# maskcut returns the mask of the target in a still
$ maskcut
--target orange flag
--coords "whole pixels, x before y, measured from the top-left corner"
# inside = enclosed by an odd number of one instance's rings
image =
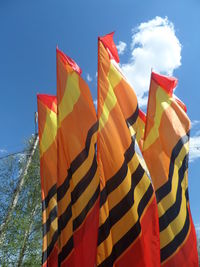
[[[37,95],[38,107],[38,126],[39,130],[40,152],[40,167],[41,181],[42,203],[42,219],[43,239],[42,266],[46,267],[49,266],[58,266],[57,256],[58,254],[58,246],[57,242],[58,238],[58,232],[57,209],[57,136],[57,100],[55,96],[43,95]]]
[[[57,87],[58,109],[58,204],[59,226],[59,242],[60,246],[59,255],[59,266],[81,266],[94,267],[96,262],[97,239],[99,214],[99,177],[97,165],[95,148],[97,136],[98,124],[95,109],[89,89],[87,85],[80,75],[81,71],[77,64],[73,60],[57,49]]]
[[[119,62],[117,51],[112,38],[114,33],[99,38],[98,47],[98,110],[99,128],[97,146],[97,156],[100,174],[100,213],[98,242],[97,261],[97,266],[122,266],[150,267],[160,266],[160,259],[158,217],[155,196],[152,185],[140,162],[140,160],[135,150],[135,138],[131,138],[131,134],[127,125],[136,130],[135,122],[137,122],[139,111],[135,94],[119,71],[112,62]]]
[[[173,95],[173,91],[177,83],[176,79],[160,75],[153,72],[151,76],[151,80],[147,112],[146,125],[143,149],[143,155],[149,170],[153,183],[155,187],[158,206],[160,234],[160,246],[162,267],[182,267],[186,266],[194,267],[198,267],[198,260],[196,236],[194,227],[190,211],[188,195],[188,161],[189,143],[190,121],[186,113],[186,109],[183,103],[176,99]]]

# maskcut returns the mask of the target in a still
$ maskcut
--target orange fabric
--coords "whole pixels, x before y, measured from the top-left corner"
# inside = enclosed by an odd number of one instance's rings
[[[111,40],[112,34],[109,36],[99,38],[98,51],[98,113],[99,127],[97,149],[97,155],[101,181],[100,188],[100,214],[97,259],[97,266],[149,266],[160,266],[159,235],[157,208],[155,202],[155,197],[151,183],[140,163],[139,158],[135,152],[134,141],[131,136],[127,123],[127,119],[137,110],[137,100],[134,92],[125,80],[123,76],[114,69],[110,60],[116,57],[110,55],[111,51],[108,44],[101,40]],[[113,40],[110,45],[113,47]],[[138,116],[136,112],[136,121]]]
[[[59,242],[60,246],[59,251],[59,262],[60,266],[89,266],[94,267],[96,260],[96,254],[99,206],[99,179],[95,153],[96,135],[98,126],[95,109],[89,89],[87,85],[80,75],[80,69],[74,61],[57,49],[57,86],[58,108],[58,123],[59,127],[58,132],[58,200],[59,225],[60,229]],[[62,101],[69,101],[67,103]]]
[[[50,266],[54,267],[58,266],[58,248],[57,239],[58,235],[57,214],[57,194],[56,190],[57,184],[57,139],[52,136],[52,139],[50,140],[49,147],[46,147],[46,150],[42,154],[43,141],[44,143],[43,136],[44,132],[47,128],[50,133],[53,129],[55,131],[57,130],[52,128],[56,127],[55,122],[51,121],[49,113],[52,110],[56,115],[57,111],[57,99],[55,96],[43,95],[37,95],[38,105],[38,126],[39,130],[40,152],[42,153],[40,159],[41,190],[42,199],[43,219],[43,247],[42,262],[42,266]]]
[[[161,256],[162,266],[168,267],[189,266],[198,266],[198,261],[196,236],[189,207],[188,192],[188,162],[190,121],[185,112],[185,105],[179,100],[173,96],[173,91],[177,83],[177,79],[168,77],[154,73],[152,73],[146,119],[146,124],[143,149],[143,156],[149,170],[156,192],[158,206],[160,234]]]

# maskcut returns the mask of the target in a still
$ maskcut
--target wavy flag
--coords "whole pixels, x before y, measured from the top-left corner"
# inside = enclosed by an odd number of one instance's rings
[[[42,221],[43,239],[42,266],[46,267],[49,266],[58,266],[57,256],[58,254],[58,231],[57,208],[57,100],[56,96],[45,95],[37,94],[38,110],[38,126],[39,130],[40,152],[40,166],[41,182],[42,204]]]
[[[152,185],[140,162],[139,158],[135,150],[135,138],[132,138],[127,124],[134,125],[137,120],[139,111],[135,94],[119,71],[114,65],[113,60],[119,62],[117,51],[112,38],[114,33],[99,38],[98,45],[98,110],[99,128],[97,144],[97,157],[100,175],[100,209],[98,242],[97,255],[97,266],[117,266],[121,267],[126,266],[139,266],[143,267],[160,266],[160,247],[159,238],[158,217],[155,196]]]
[[[58,109],[58,194],[59,238],[60,249],[58,258],[60,266],[81,266],[94,267],[96,262],[97,239],[99,215],[99,177],[96,156],[96,146],[98,125],[96,113],[90,92],[87,85],[80,75],[81,71],[77,64],[73,60],[57,49],[57,87]]]
[[[189,143],[190,121],[186,113],[186,109],[183,103],[173,96],[173,91],[177,83],[177,79],[164,76],[152,72],[147,112],[145,134],[143,148],[143,155],[150,172],[151,178],[155,187],[158,207],[160,234],[160,246],[162,266],[166,267],[193,266],[198,266],[198,261],[196,237],[195,231],[190,211],[188,195],[188,161]]]
[[[139,109],[139,112],[137,122],[136,135],[136,139],[140,148],[141,152],[142,151],[144,139],[145,128],[146,122],[146,115],[143,111]]]

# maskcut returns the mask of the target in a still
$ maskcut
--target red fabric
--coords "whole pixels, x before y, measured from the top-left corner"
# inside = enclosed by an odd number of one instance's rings
[[[171,96],[172,96],[173,91],[176,86],[177,86],[178,80],[176,78],[158,74],[159,73],[152,72],[151,77],[157,84],[161,87]]]
[[[58,256],[57,258],[58,254],[58,250],[57,246],[55,246],[48,258],[48,262],[47,260],[42,266],[43,267],[57,267],[58,265]]]
[[[109,55],[109,56],[112,60],[112,57],[118,64],[119,62],[119,58],[117,49],[115,44],[113,40],[113,38],[114,32],[111,33],[106,35],[102,37],[99,37],[99,39],[103,44],[108,51]]]
[[[75,257],[74,248],[73,250],[69,256],[65,259],[66,260],[61,263],[61,267],[74,267],[75,265]]]
[[[56,113],[57,113],[57,97],[55,96],[44,94],[37,94],[37,96],[38,100],[39,100],[47,106],[48,108]]]
[[[96,265],[97,243],[98,228],[99,220],[99,216],[96,215],[99,214],[99,199],[98,199],[95,205],[87,217],[83,225],[73,234],[74,244],[74,248],[75,248],[69,257],[63,262],[61,266],[64,267],[93,267]],[[87,232],[87,234],[84,233]]]
[[[139,110],[139,116],[144,122],[145,124],[146,122],[146,116],[144,112],[140,109]]]
[[[130,267],[134,266],[141,267],[160,267],[160,254],[159,237],[157,234],[159,230],[158,219],[158,215],[155,211],[157,208],[155,197],[149,206],[148,206],[147,210],[141,220],[141,228],[143,229],[142,233],[135,243],[124,253],[120,259],[116,262],[115,267]]]
[[[199,265],[198,261],[197,242],[195,229],[191,215],[190,208],[189,210],[189,214],[191,227],[188,238],[187,238],[185,243],[183,245],[169,260],[162,264],[162,267],[198,267]]]
[[[75,61],[65,54],[60,50],[58,48],[56,49],[57,51],[57,55],[60,56],[60,57],[65,65],[66,64],[67,64],[71,66],[74,71],[76,71],[80,76],[82,72],[82,71],[80,67],[79,67]]]

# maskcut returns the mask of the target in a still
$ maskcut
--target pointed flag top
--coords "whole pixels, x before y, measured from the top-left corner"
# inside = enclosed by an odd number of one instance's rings
[[[57,97],[55,96],[44,94],[37,94],[37,96],[38,100],[39,100],[47,106],[48,108],[56,113],[57,113]]]
[[[99,39],[107,49],[109,54],[110,58],[115,60],[118,64],[119,62],[119,58],[117,49],[115,44],[113,40],[113,38],[114,32],[112,32],[102,37],[99,37]]]
[[[178,80],[176,78],[158,74],[159,73],[152,72],[151,76],[154,81],[159,85],[171,96],[172,96],[174,88],[175,88],[178,82]]]
[[[57,54],[58,55],[59,55],[64,64],[67,64],[71,66],[73,70],[77,72],[80,76],[82,72],[82,71],[80,67],[79,67],[75,61],[68,56],[64,54],[61,50],[58,49],[58,47],[56,48]]]

